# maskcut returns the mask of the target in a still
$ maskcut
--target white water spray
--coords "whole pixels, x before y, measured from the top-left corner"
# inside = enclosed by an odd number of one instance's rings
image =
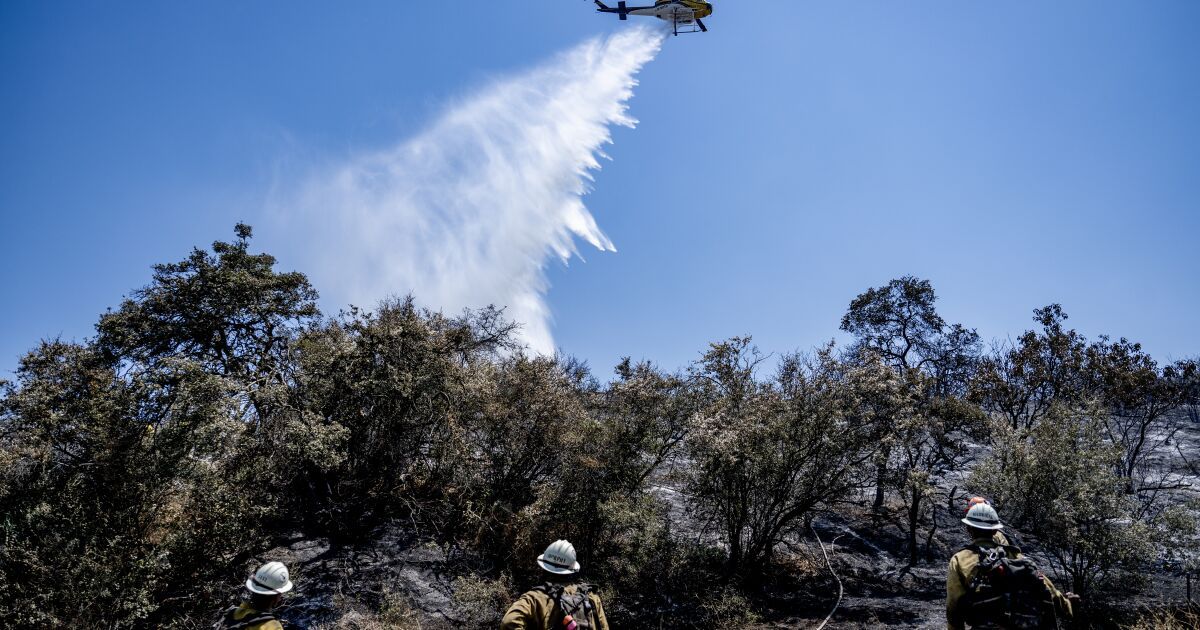
[[[315,284],[338,301],[370,306],[382,298],[412,292],[421,304],[450,313],[491,304],[505,308],[508,317],[522,324],[523,339],[534,352],[553,353],[545,266],[554,256],[566,263],[576,252],[576,236],[602,251],[616,251],[582,201],[612,125],[632,126],[637,122],[626,113],[638,70],[655,56],[663,42],[660,31],[634,27],[605,39],[591,40],[530,71],[497,82],[450,109],[422,133],[387,150],[361,155],[311,176],[300,188],[300,199],[289,204],[287,221],[301,243],[309,243],[303,257],[315,256]]]

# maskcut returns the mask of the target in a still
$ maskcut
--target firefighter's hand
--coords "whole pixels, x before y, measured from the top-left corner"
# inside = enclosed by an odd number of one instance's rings
[[[1072,592],[1068,592],[1063,595],[1071,604],[1073,608],[1079,606],[1081,602],[1081,598],[1079,595]]]

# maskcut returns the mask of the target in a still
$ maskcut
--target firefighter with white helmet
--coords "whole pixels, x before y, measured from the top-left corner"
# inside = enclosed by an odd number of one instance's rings
[[[980,496],[976,496],[969,499],[966,510],[964,512],[964,516],[969,513],[970,509],[976,505],[982,503],[990,505],[990,502],[985,498]],[[1001,530],[998,529],[993,532],[993,541],[1000,545],[1010,545],[1009,541]]]
[[[261,566],[246,580],[245,585],[248,595],[240,604],[227,610],[222,619],[216,626],[219,630],[283,630],[283,626],[272,612],[279,604],[283,595],[294,588],[287,568],[282,562],[272,561]]]
[[[947,630],[962,630],[969,626],[973,628],[1028,629],[1054,628],[1059,621],[1066,622],[1073,616],[1073,606],[1079,599],[1072,593],[1062,594],[1017,547],[1006,544],[1000,532],[1004,527],[995,508],[984,500],[972,500],[962,521],[973,541],[950,559],[947,575]]]
[[[575,579],[581,568],[574,546],[568,540],[557,540],[548,546],[543,554],[539,555],[536,561],[543,571],[546,582],[525,593],[507,609],[501,624],[501,630],[548,630],[561,628],[565,630],[608,630],[608,625],[600,599],[592,590],[591,586]]]

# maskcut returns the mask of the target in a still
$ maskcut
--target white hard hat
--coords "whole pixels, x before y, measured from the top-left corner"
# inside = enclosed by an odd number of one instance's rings
[[[276,595],[285,593],[293,589],[293,584],[290,580],[288,570],[284,564],[274,560],[263,565],[246,581],[246,588],[253,593],[264,595]]]
[[[971,506],[966,515],[961,521],[965,524],[976,529],[989,530],[998,530],[1003,528],[997,513],[995,509],[989,504],[985,503],[978,503]]]
[[[547,547],[544,553],[537,558],[538,564],[545,570],[552,573],[561,575],[574,574],[580,570],[580,565],[577,561],[576,550],[568,540],[558,540]]]

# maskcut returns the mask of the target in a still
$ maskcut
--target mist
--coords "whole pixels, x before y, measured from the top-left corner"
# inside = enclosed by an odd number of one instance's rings
[[[660,30],[632,27],[606,38],[591,39],[530,70],[496,80],[450,106],[422,131],[383,150],[366,151],[312,170],[273,201],[280,228],[323,294],[323,301],[371,307],[384,298],[412,293],[421,305],[448,313],[491,305],[504,308],[507,317],[521,324],[521,339],[534,353],[554,353],[546,265],[580,256],[579,242],[606,253],[617,251],[583,201],[615,125],[634,127],[628,108],[639,70],[657,54],[664,38]]]

